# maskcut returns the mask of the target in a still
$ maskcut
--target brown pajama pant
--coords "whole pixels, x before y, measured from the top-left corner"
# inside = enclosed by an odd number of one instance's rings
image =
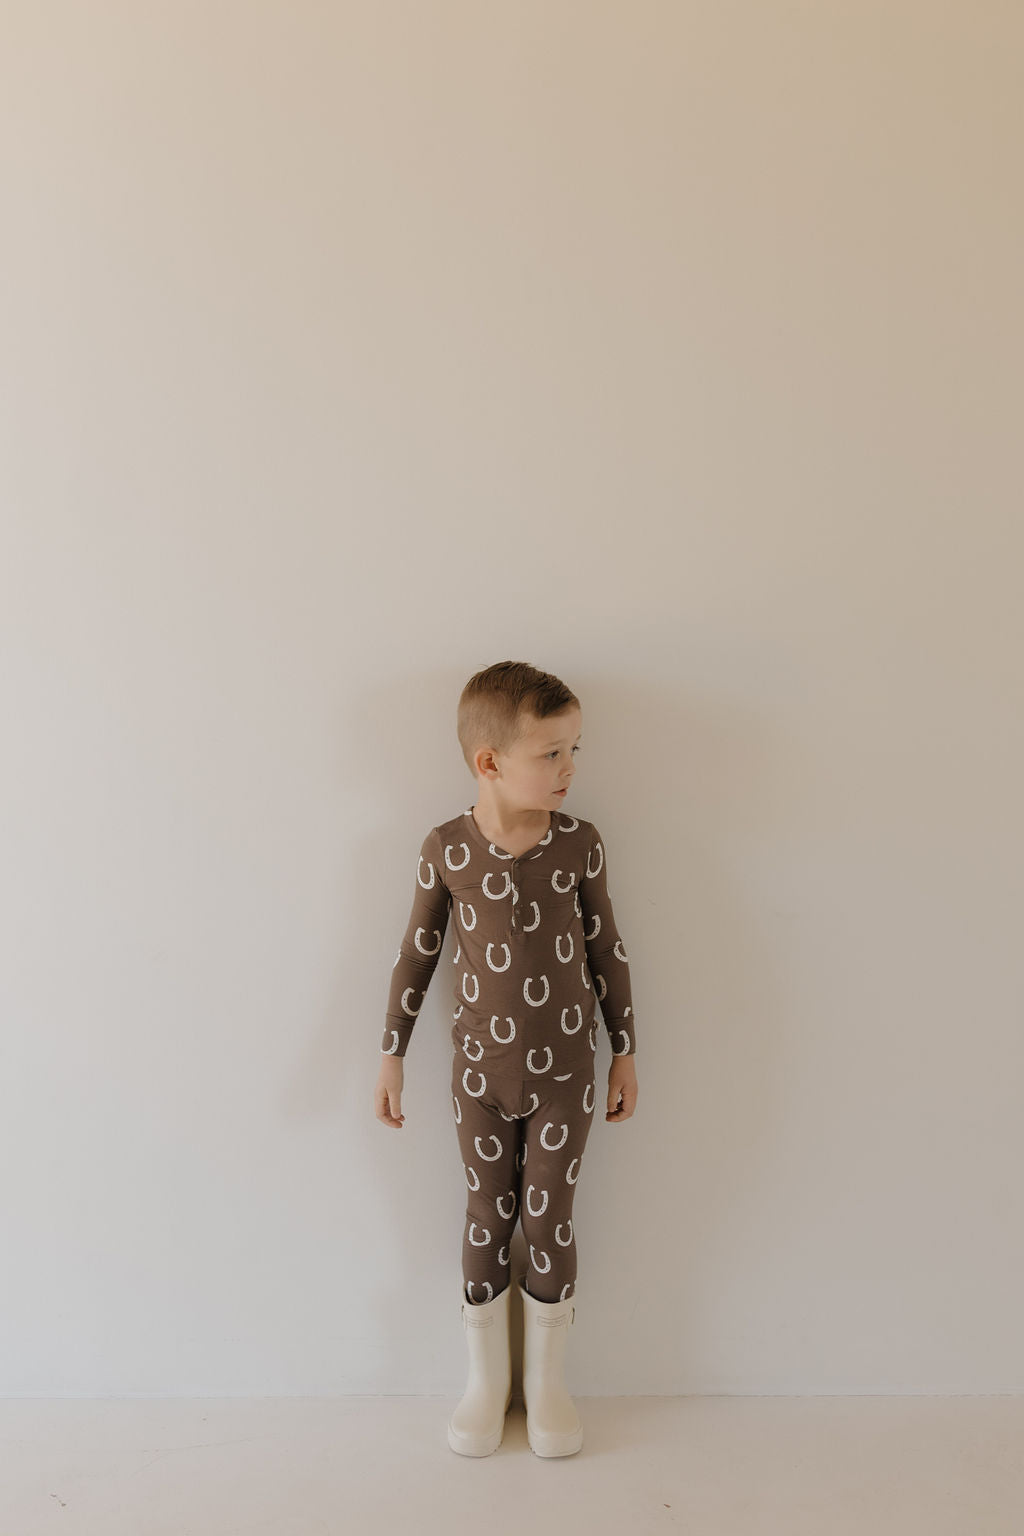
[[[550,1078],[500,1076],[492,1072],[484,1059],[475,1067],[460,1050],[454,1051],[452,1073],[453,1110],[468,1191],[463,1246],[463,1274],[466,1298],[480,1304],[500,1294],[510,1283],[510,1243],[518,1219],[530,1253],[525,1288],[541,1302],[557,1302],[573,1295],[577,1272],[576,1244],[572,1218],[574,1194],[595,1105],[594,1057],[559,1081]]]

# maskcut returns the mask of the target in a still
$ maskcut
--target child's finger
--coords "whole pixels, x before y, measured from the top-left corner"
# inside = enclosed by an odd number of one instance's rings
[[[622,1090],[620,1102],[615,1111],[608,1114],[605,1118],[618,1122],[622,1122],[631,1117],[634,1112],[637,1098],[636,1091],[627,1086]]]
[[[374,1109],[376,1117],[384,1124],[390,1126],[401,1126],[404,1118],[400,1113],[400,1100],[394,1096],[380,1084],[375,1091],[374,1102]]]

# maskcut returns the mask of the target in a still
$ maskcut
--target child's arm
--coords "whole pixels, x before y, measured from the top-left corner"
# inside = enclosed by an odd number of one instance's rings
[[[593,838],[579,892],[583,915],[588,968],[593,978],[602,1016],[612,1044],[613,1055],[610,1067],[606,1119],[615,1124],[633,1115],[638,1093],[635,1066],[636,1041],[628,959],[622,939],[618,931],[608,890],[606,858],[603,841],[594,827]]]
[[[442,878],[444,862],[436,827],[424,839],[417,864],[415,893],[410,917],[392,973],[382,1047],[381,1064],[374,1097],[375,1115],[386,1125],[400,1129],[405,1119],[401,1112],[401,1094],[404,1077],[403,1061],[415,1022],[439,959],[452,898]]]

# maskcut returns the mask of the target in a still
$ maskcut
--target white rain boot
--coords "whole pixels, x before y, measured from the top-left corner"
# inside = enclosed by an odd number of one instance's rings
[[[517,1282],[523,1303],[523,1391],[526,1407],[528,1443],[535,1454],[542,1457],[556,1457],[575,1454],[582,1447],[583,1431],[573,1401],[565,1385],[563,1367],[568,1330],[574,1318],[573,1301],[549,1303],[540,1302],[526,1290],[523,1276]]]
[[[511,1397],[511,1361],[509,1335],[511,1284],[490,1302],[479,1304],[470,1303],[462,1292],[462,1314],[469,1354],[469,1376],[465,1394],[452,1415],[448,1428],[448,1442],[453,1451],[466,1456],[487,1456],[501,1445],[506,1415]]]

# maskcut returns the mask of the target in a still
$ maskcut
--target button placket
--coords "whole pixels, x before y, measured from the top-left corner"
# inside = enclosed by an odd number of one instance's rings
[[[511,928],[513,933],[517,930],[518,895],[519,895],[516,877],[518,870],[519,858],[513,860],[510,876],[511,884],[510,895],[512,903],[512,909]]]

